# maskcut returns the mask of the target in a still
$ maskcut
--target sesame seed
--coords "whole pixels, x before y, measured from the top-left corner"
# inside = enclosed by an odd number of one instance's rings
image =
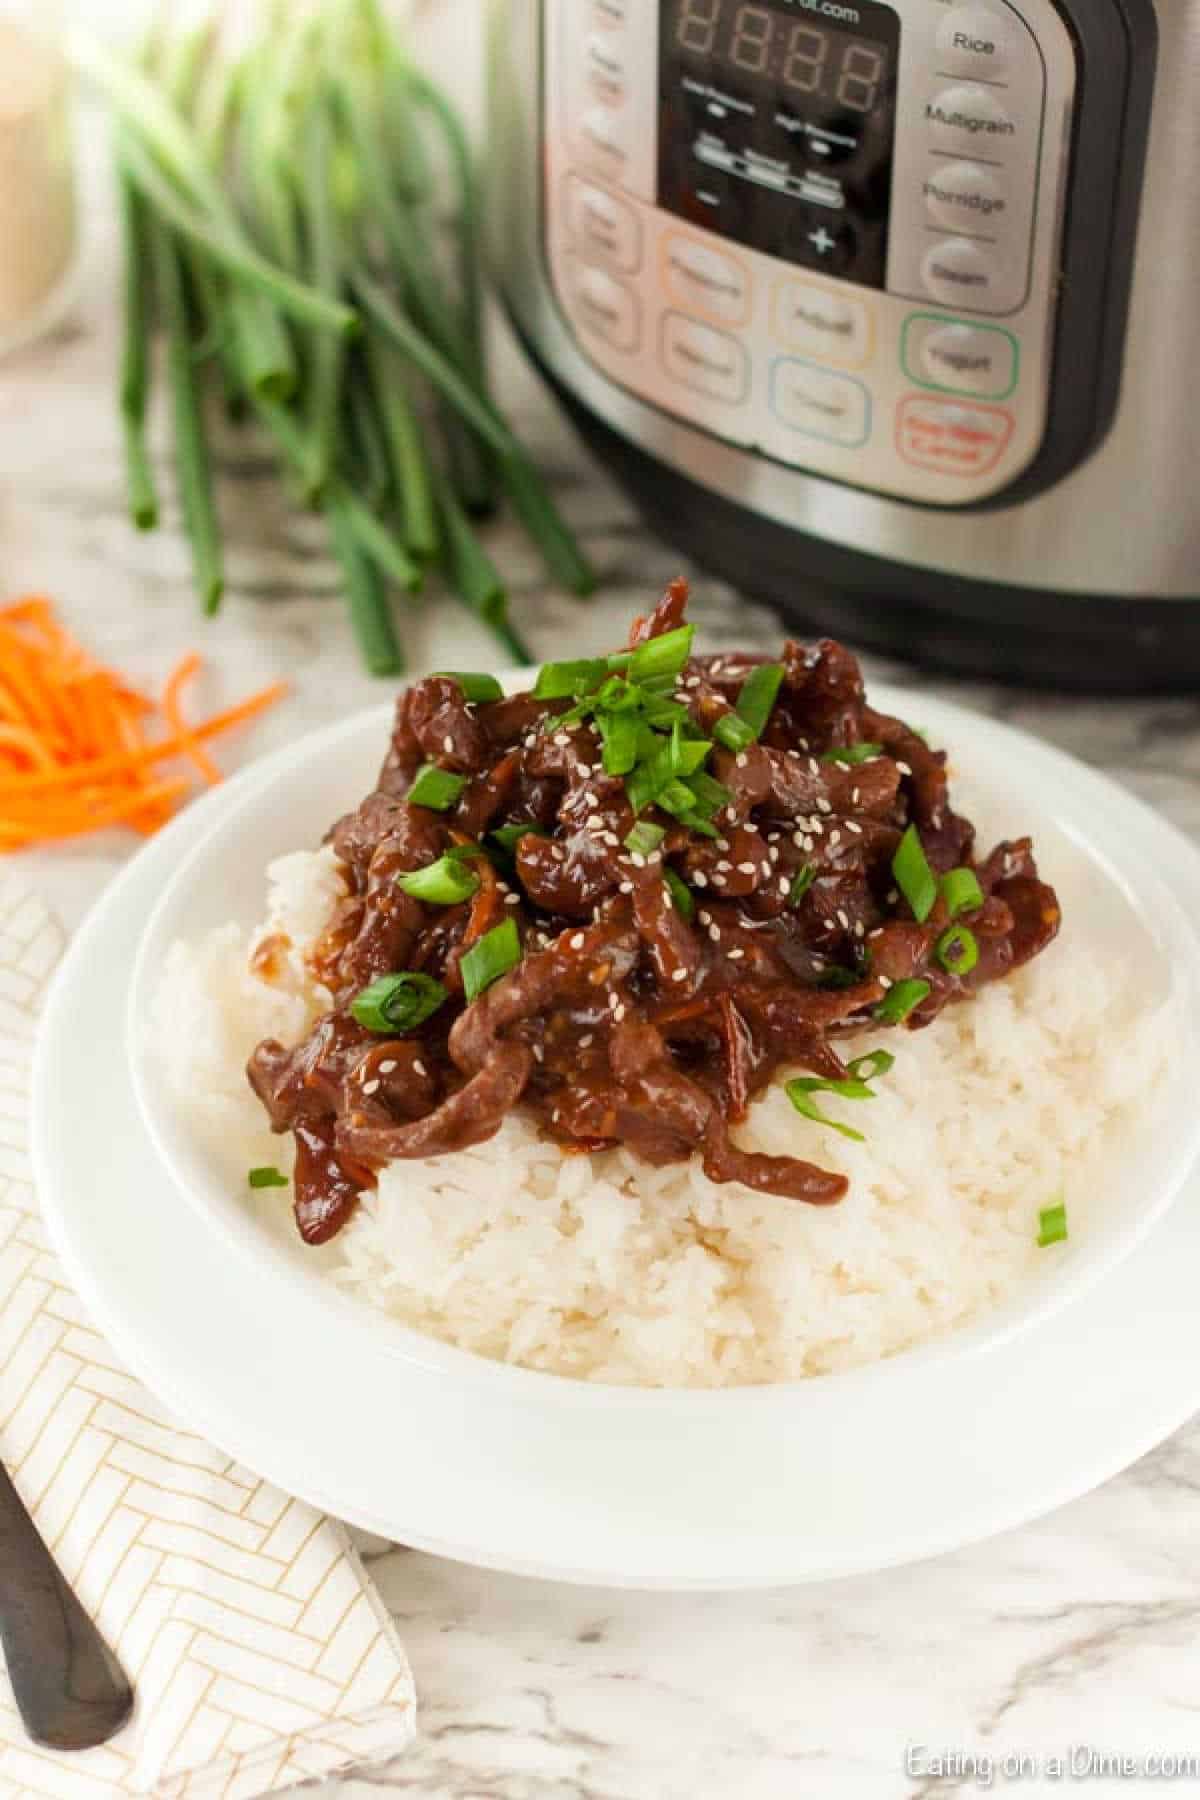
[[[791,883],[788,877],[783,877],[779,883],[779,892],[785,896],[790,892]]]
[[[656,866],[661,865],[663,859],[661,851],[653,851],[647,859],[648,866]]]
[[[615,1011],[620,1004],[618,995],[614,992],[610,992],[608,996],[608,1004],[611,1010]]]
[[[757,872],[755,863],[749,861],[738,863],[737,868],[738,872],[750,876],[754,876]]]
[[[583,947],[585,940],[583,932],[576,932],[569,940],[569,947],[574,950],[578,950]]]
[[[708,877],[702,870],[696,870],[691,877],[693,883],[696,887],[703,888],[708,885]]]
[[[378,1065],[381,1074],[389,1074],[395,1071],[398,1065],[394,1059],[388,1059],[383,1061]]]
[[[719,942],[721,937],[720,929],[717,925],[713,924],[708,927],[709,938],[714,942]]]
[[[544,1051],[542,1046],[536,1044],[532,1046],[532,1052],[536,1061],[540,1064],[544,1058]]]
[[[887,902],[894,904],[899,898],[898,890],[893,887],[888,892],[886,896]]]
[[[584,778],[590,778],[594,771],[592,766],[582,762],[577,765],[577,773]]]
[[[723,852],[728,852],[731,846],[729,840],[723,837],[719,837],[715,840],[718,851]]]
[[[587,817],[586,824],[588,829],[602,828],[604,824],[603,816],[598,813],[592,813]]]
[[[734,825],[737,821],[737,812],[735,807],[730,807],[726,809],[725,816],[727,822]]]
[[[428,1073],[426,1066],[420,1059],[414,1059],[413,1066],[414,1071],[421,1077],[426,1077]]]
[[[911,776],[912,770],[910,766],[905,762],[897,760],[895,766],[900,773],[905,776]]]
[[[671,978],[672,982],[681,982],[687,979],[688,970],[681,966],[672,973]]]
[[[805,847],[806,841],[804,834],[798,829],[792,833],[792,841],[798,847]]]
[[[780,853],[778,848],[773,845],[769,848],[768,856],[771,863],[778,863]]]
[[[848,831],[855,835],[863,835],[863,827],[854,821],[846,819],[845,824]]]
[[[521,902],[520,895],[509,893],[503,902],[507,906],[519,906]]]
[[[814,775],[819,775],[820,771],[820,766],[816,758],[809,756],[809,771]]]
[[[631,860],[635,868],[642,869],[646,867],[646,858],[642,853],[634,851],[631,855]]]
[[[615,848],[619,847],[620,840],[614,832],[606,831],[600,834],[602,843],[603,842],[610,847]]]
[[[633,893],[633,883],[626,881],[619,884],[618,891],[622,894],[627,895]]]
[[[454,750],[454,744],[453,737],[449,734],[445,734],[443,741],[443,746],[444,752],[448,755],[452,755]]]
[[[747,766],[748,762],[748,755],[744,752],[739,752],[735,759],[735,766],[738,768],[743,768]]]
[[[723,874],[715,873],[712,877],[712,885],[715,887],[724,887],[726,884],[726,878]]]
[[[850,921],[846,912],[844,909],[838,909],[836,916],[837,920],[843,930],[848,930]]]
[[[626,1009],[623,1004],[619,1004],[614,1008],[613,1015],[614,1021],[620,1023],[626,1015]]]
[[[712,923],[712,915],[706,910],[700,910],[698,916],[700,923],[706,926]]]
[[[525,749],[530,749],[535,748],[536,741],[536,733],[530,733],[524,738],[523,743]]]
[[[856,787],[852,790],[851,799],[852,804],[858,804],[860,799],[860,789]]]
[[[593,1033],[587,1033],[579,1039],[579,1048],[583,1049],[589,1047],[593,1041]]]
[[[865,928],[862,920],[855,920],[854,931],[855,936],[861,939],[865,934]]]
[[[877,978],[880,986],[886,990],[892,987],[893,983],[892,978],[880,974]]]
[[[764,878],[769,878],[771,874],[771,865],[769,860],[765,859],[760,864],[761,872]]]
[[[820,812],[824,814],[828,814],[832,812],[833,808],[829,800],[823,797],[818,797],[817,802],[817,806]]]
[[[730,861],[726,859],[719,859],[716,866],[719,871],[726,872],[732,868]]]
[[[743,958],[745,953],[742,948],[733,948],[728,953],[728,960],[738,960]]]
[[[811,852],[813,848],[814,842],[812,836],[805,836],[802,841],[801,847],[806,851]]]
[[[553,740],[554,744],[560,747],[567,747],[570,743],[570,737],[568,732],[559,732],[554,735]]]
[[[379,1079],[373,1079],[363,1085],[362,1093],[366,1096],[374,1095],[379,1089],[381,1085]]]
[[[841,831],[836,829],[829,834],[829,846],[831,849],[837,846],[841,840]]]

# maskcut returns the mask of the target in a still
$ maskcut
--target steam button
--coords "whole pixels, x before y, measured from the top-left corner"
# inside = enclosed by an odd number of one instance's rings
[[[964,307],[969,310],[988,311],[995,305],[1001,282],[1001,273],[992,255],[975,241],[960,237],[937,242],[927,252],[922,265],[922,277],[926,290],[942,304]]]

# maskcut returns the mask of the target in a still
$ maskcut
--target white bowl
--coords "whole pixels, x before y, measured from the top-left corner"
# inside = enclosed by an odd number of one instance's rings
[[[1167,1006],[1167,1028],[1175,1042],[1162,1093],[1132,1147],[1108,1166],[1101,1190],[1090,1197],[1087,1219],[1032,1282],[978,1322],[867,1367],[812,1379],[852,1391],[902,1380],[913,1364],[954,1360],[997,1346],[1068,1303],[1124,1258],[1162,1215],[1200,1155],[1200,1113],[1194,1098],[1200,1031],[1200,935],[1156,870],[1156,848],[1172,830],[1128,794],[1066,755],[998,723],[922,694],[920,724],[953,753],[956,794],[987,840],[1032,832],[1042,869],[1060,890],[1070,930],[1085,933],[1098,958],[1133,962],[1148,991]],[[218,1173],[202,1141],[183,1119],[148,1045],[153,997],[169,946],[233,919],[246,926],[263,915],[265,867],[276,856],[317,845],[330,824],[371,788],[386,745],[392,709],[385,706],[304,738],[232,784],[222,814],[167,882],[144,932],[130,987],[127,1039],[138,1103],[159,1156],[188,1200],[237,1254],[284,1278],[312,1309],[314,1331],[330,1309],[359,1321],[368,1313],[384,1345],[397,1356],[475,1387],[482,1382],[515,1406],[556,1402],[705,1413],[747,1403],[759,1389],[697,1391],[609,1388],[491,1362],[406,1327],[332,1285],[324,1271],[330,1255],[306,1248],[279,1211],[259,1212]],[[880,689],[871,695],[878,708],[902,713],[911,710],[912,696]]]

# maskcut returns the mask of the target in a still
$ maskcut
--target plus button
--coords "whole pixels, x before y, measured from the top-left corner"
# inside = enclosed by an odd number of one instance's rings
[[[813,244],[820,255],[827,255],[834,246],[836,241],[826,230],[823,224],[815,231],[808,234],[808,241]]]

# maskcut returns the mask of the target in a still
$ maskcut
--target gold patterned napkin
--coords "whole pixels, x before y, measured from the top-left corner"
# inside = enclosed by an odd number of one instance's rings
[[[133,1721],[110,1745],[74,1757],[40,1750],[26,1740],[0,1662],[0,1793],[93,1800],[124,1793],[244,1800],[402,1750],[415,1734],[415,1698],[409,1666],[395,1630],[342,1527],[275,1489],[178,1425],[122,1366],[89,1322],[50,1249],[40,1220],[26,1151],[26,1114],[32,1046],[42,993],[63,948],[64,933],[42,902],[0,875],[0,1454],[64,1574],[113,1647],[138,1692]]]

